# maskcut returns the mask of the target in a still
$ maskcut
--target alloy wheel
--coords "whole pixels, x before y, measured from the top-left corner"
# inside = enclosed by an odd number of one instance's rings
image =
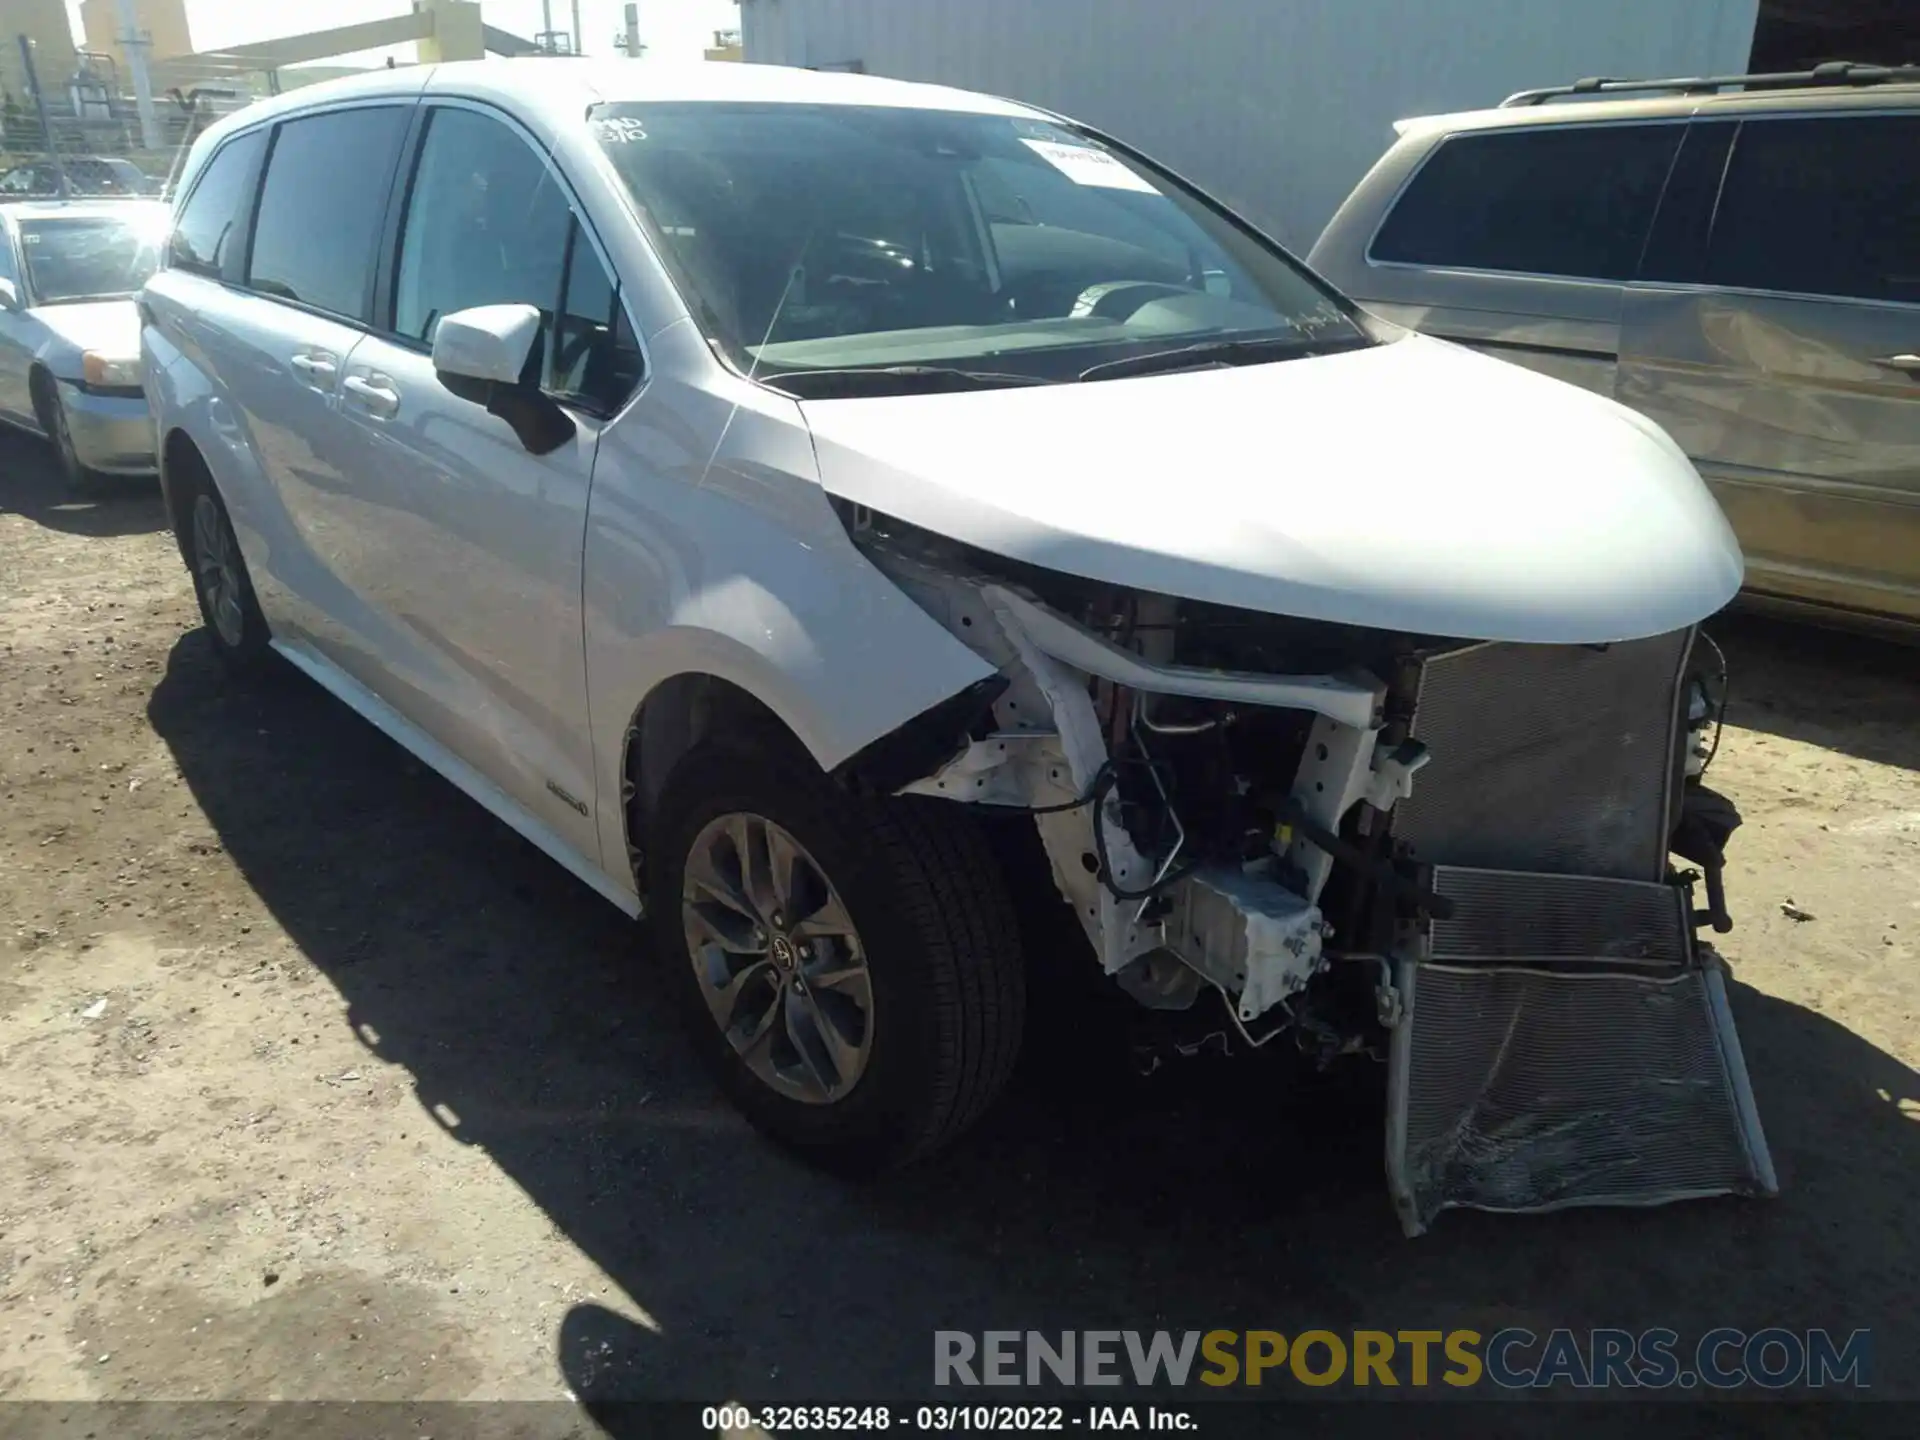
[[[706,1006],[736,1053],[756,1077],[784,1096],[809,1104],[831,1104],[849,1093],[867,1067],[873,1032],[873,998],[865,948],[837,891],[814,857],[788,831],[759,815],[735,812],[715,817],[696,837],[685,864],[682,909],[687,947]]]
[[[245,628],[240,565],[229,528],[225,525],[216,502],[204,492],[195,499],[193,518],[195,572],[208,614],[221,641],[231,649],[243,644]]]
[[[63,475],[70,487],[79,487],[87,474],[79,460],[63,405],[56,397],[50,404],[48,426],[51,438]]]

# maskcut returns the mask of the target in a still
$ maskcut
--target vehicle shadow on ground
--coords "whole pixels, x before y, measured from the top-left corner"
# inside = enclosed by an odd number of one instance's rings
[[[0,427],[0,513],[14,512],[46,528],[76,535],[106,537],[152,533],[169,527],[155,478],[98,477],[90,481],[85,493],[69,492],[47,443],[6,427]]]
[[[1904,645],[1881,639],[1745,613],[1729,613],[1716,618],[1707,628],[1726,653],[1731,680],[1728,720],[1731,724],[1853,755],[1859,759],[1920,770],[1920,645]]]
[[[645,1314],[577,1305],[554,1334],[556,1368],[590,1406],[636,1398],[841,1400],[929,1395],[936,1329],[1352,1329],[1669,1326],[1692,1338],[1717,1325],[1874,1328],[1879,1394],[1913,1389],[1896,1363],[1920,1338],[1911,1304],[1920,1276],[1909,1216],[1920,1129],[1900,1108],[1920,1103],[1920,1076],[1820,1015],[1736,985],[1733,1002],[1785,1193],[1776,1203],[1702,1202],[1649,1211],[1581,1211],[1534,1219],[1447,1213],[1424,1239],[1403,1240],[1384,1191],[1378,1079],[1285,1086],[1286,1066],[1208,1062],[1138,1082],[1094,1024],[1041,1024],[1030,1033],[1029,1061],[1008,1099],[957,1150],[917,1171],[864,1187],[823,1178],[761,1142],[717,1100],[652,983],[633,925],[291,670],[247,686],[225,680],[198,632],[177,642],[148,712],[230,855],[294,941],[339,991],[362,1043],[410,1072],[421,1113],[488,1155]],[[1476,1434],[1508,1424],[1476,1407]],[[1307,1393],[1275,1376],[1264,1393]]]

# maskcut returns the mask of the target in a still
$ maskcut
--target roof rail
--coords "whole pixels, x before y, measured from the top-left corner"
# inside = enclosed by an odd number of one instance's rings
[[[1844,62],[1828,62],[1806,71],[1647,80],[1628,80],[1605,77],[1584,78],[1567,85],[1521,91],[1502,101],[1502,108],[1534,106],[1555,98],[1658,92],[1686,94],[1713,94],[1732,87],[1763,89],[1832,86],[1866,86],[1895,83],[1920,83],[1920,65],[1887,66]]]

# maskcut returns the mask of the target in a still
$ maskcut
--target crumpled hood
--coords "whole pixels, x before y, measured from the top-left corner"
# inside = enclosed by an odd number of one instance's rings
[[[1663,633],[1701,620],[1734,597],[1744,564],[1731,529],[1686,457],[1656,425],[1609,400],[1443,342],[1416,336],[1378,347],[1313,359],[1086,383],[935,395],[802,401],[827,491],[936,533],[1020,561],[1128,587],[1258,611],[1443,636],[1552,643],[1598,643]]]
[[[114,359],[133,359],[139,357],[140,325],[135,303],[129,299],[38,306],[32,312],[34,318],[54,335],[56,347],[72,357],[74,375],[78,374],[79,355],[88,350],[97,350]]]

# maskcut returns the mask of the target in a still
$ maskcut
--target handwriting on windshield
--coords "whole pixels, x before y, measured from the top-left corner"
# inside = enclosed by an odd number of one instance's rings
[[[647,140],[648,136],[643,121],[636,117],[614,117],[593,121],[596,136],[604,144],[624,144]]]

